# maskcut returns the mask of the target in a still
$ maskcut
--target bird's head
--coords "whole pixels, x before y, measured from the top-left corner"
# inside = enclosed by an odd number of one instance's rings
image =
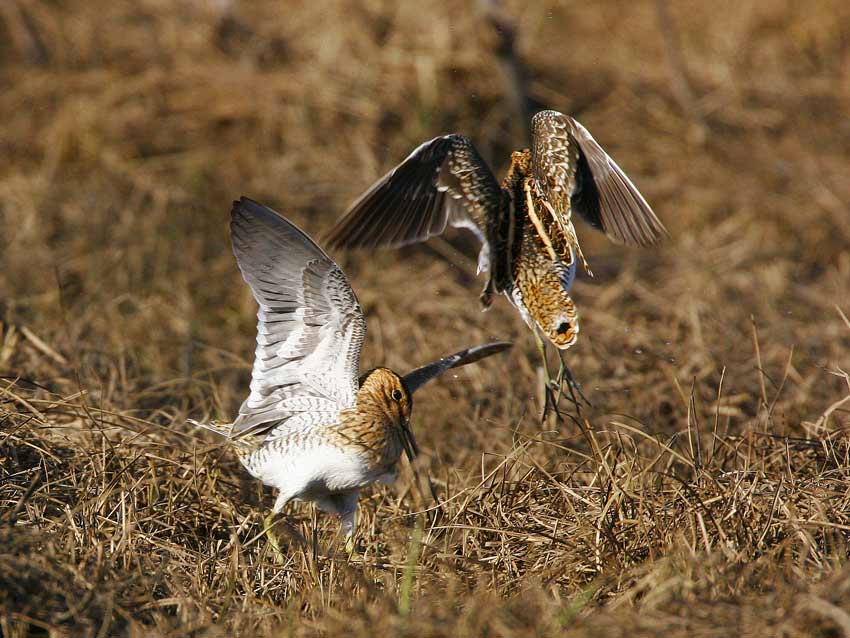
[[[358,409],[364,412],[373,412],[373,416],[381,421],[386,419],[399,429],[401,445],[411,462],[418,452],[418,448],[410,428],[410,420],[413,402],[411,393],[404,381],[398,374],[387,368],[375,368],[361,376],[358,394]]]
[[[565,304],[555,312],[547,315],[542,321],[540,326],[548,339],[558,348],[562,350],[566,350],[576,343],[579,331],[579,321],[575,307],[571,299],[567,299]]]
[[[412,396],[402,378],[390,369],[378,367],[362,375],[358,395],[360,402],[368,403],[375,408],[379,409],[393,421],[399,424],[408,424],[412,409]]]
[[[387,419],[398,427],[402,435],[401,442],[408,457],[412,462],[418,450],[413,434],[409,427],[413,401],[412,394],[421,387],[450,369],[471,363],[505,350],[511,347],[510,342],[494,342],[465,349],[416,369],[401,377],[388,368],[375,368],[360,376],[356,410],[360,417],[376,419]]]

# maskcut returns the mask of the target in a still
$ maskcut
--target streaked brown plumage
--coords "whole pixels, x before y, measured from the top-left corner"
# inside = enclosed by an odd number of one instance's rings
[[[412,398],[401,377],[388,368],[376,368],[366,375],[358,391],[355,407],[340,411],[340,424],[329,437],[341,446],[350,446],[358,450],[367,458],[370,471],[386,473],[391,471],[405,450],[413,457],[415,444],[407,427],[412,412]]]
[[[369,189],[352,205],[328,236],[328,244],[350,248],[406,245],[442,233],[448,225],[470,229],[482,241],[478,271],[489,270],[489,278],[480,299],[486,310],[495,292],[505,294],[532,330],[563,350],[575,344],[579,330],[578,315],[570,294],[578,260],[591,273],[579,245],[572,219],[573,211],[616,243],[650,246],[666,234],[665,229],[633,184],[579,122],[556,111],[543,111],[532,118],[533,148],[513,153],[509,171],[500,185],[469,139],[459,135],[439,136],[415,149],[411,155]]]

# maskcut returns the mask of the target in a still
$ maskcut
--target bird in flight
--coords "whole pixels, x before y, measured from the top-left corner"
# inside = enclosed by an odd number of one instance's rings
[[[500,185],[468,137],[456,134],[440,136],[422,144],[355,201],[326,237],[328,246],[344,248],[400,247],[441,234],[449,226],[470,229],[481,243],[477,272],[488,271],[488,278],[480,299],[483,309],[489,308],[494,294],[503,293],[535,334],[546,372],[548,387],[561,390],[564,380],[574,385],[562,353],[576,343],[579,332],[578,312],[570,294],[579,260],[588,275],[593,276],[581,249],[573,223],[573,213],[617,243],[644,246],[655,244],[667,231],[633,183],[577,120],[552,110],[537,113],[532,120],[532,147],[512,153],[510,167]],[[556,381],[548,372],[544,339],[557,347],[562,364]]]
[[[271,529],[274,518],[291,499],[314,501],[320,509],[340,516],[348,552],[352,551],[359,490],[374,482],[392,482],[402,452],[412,461],[418,450],[410,425],[413,392],[448,369],[482,359],[510,347],[510,343],[498,342],[465,349],[402,376],[383,366],[359,374],[360,354],[367,326],[362,311],[344,272],[303,231],[271,209],[244,197],[234,203],[231,214],[232,245],[240,270],[259,306],[256,349],[249,394],[234,422],[224,425],[195,424],[227,437],[250,475],[279,491],[265,526],[274,550],[281,553]]]

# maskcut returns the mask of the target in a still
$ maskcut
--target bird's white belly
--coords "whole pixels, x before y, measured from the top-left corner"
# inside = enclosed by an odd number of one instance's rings
[[[313,500],[330,494],[362,487],[372,482],[376,478],[362,455],[352,450],[344,450],[334,446],[320,443],[297,449],[289,449],[282,453],[271,453],[260,463],[248,468],[255,477],[267,484],[280,490],[290,498]]]

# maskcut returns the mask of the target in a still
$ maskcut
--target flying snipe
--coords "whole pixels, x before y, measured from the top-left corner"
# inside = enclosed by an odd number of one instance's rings
[[[501,186],[468,137],[454,134],[437,137],[419,146],[406,159],[378,181],[355,202],[328,235],[328,245],[348,248],[395,247],[426,240],[443,232],[448,225],[470,229],[483,244],[478,257],[478,272],[488,271],[489,277],[480,298],[484,310],[490,306],[494,293],[504,293],[534,333],[546,365],[544,337],[559,349],[559,354],[576,343],[579,331],[578,315],[570,293],[579,259],[587,273],[592,276],[579,244],[572,220],[573,212],[617,243],[647,246],[654,243],[666,234],[664,227],[632,182],[577,120],[555,111],[542,111],[532,118],[532,148],[514,152]],[[562,358],[557,387],[570,376]]]
[[[344,273],[307,235],[274,211],[244,197],[232,209],[231,230],[233,249],[240,269],[259,306],[257,344],[249,397],[244,401],[234,422],[223,426],[195,423],[231,439],[244,466],[256,478],[280,491],[265,527],[291,499],[314,501],[323,510],[341,516],[347,549],[351,549],[359,490],[376,481],[392,482],[402,451],[412,460],[418,449],[410,427],[413,392],[450,368],[467,364],[508,348],[511,344],[502,342],[469,348],[401,376],[382,366],[359,375],[360,352],[366,329],[363,313]]]

